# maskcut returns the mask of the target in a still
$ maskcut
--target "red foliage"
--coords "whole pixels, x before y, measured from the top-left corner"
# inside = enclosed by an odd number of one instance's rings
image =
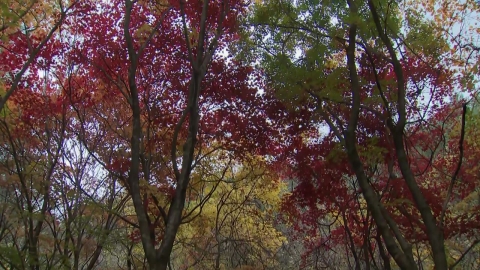
[[[128,75],[130,64],[124,32],[124,19],[125,15],[124,0],[108,1],[81,1],[73,7],[72,12],[63,25],[64,36],[59,36],[51,46],[61,61],[53,62],[58,91],[64,95],[76,120],[72,122],[70,128],[98,159],[112,176],[124,180],[128,177],[130,163],[131,125],[130,87],[128,81]],[[205,46],[207,50],[219,28],[222,32],[218,41],[218,47],[202,85],[199,104],[201,117],[197,145],[203,149],[220,144],[223,149],[231,151],[240,158],[247,153],[277,156],[287,144],[285,136],[296,133],[299,129],[299,123],[308,122],[309,114],[305,109],[300,116],[288,113],[283,105],[271,95],[258,93],[264,86],[261,79],[263,75],[248,63],[239,62],[224,53],[231,42],[237,40],[237,17],[246,12],[247,2],[234,0],[228,2],[228,9],[225,19],[221,20],[220,12],[222,1],[209,1]],[[186,106],[186,100],[192,71],[182,23],[179,1],[170,1],[171,8],[158,9],[158,2],[139,1],[134,4],[128,29],[133,39],[134,47],[138,54],[138,66],[135,82],[139,93],[143,131],[141,177],[168,197],[173,196],[175,179],[170,158],[174,130]],[[194,58],[200,24],[202,1],[185,1],[185,11]],[[148,198],[146,207],[153,220],[160,216],[152,200]],[[185,139],[186,129],[182,126],[177,147]],[[134,231],[130,238],[138,240],[138,232]],[[149,165],[148,172],[143,171],[145,163]],[[155,222],[154,231],[162,227]],[[162,232],[157,232],[158,240]],[[33,94],[30,99],[37,98]]]
[[[349,232],[356,247],[361,247],[365,244],[375,245],[375,230],[365,204],[359,199],[361,193],[345,153],[332,130],[320,129],[314,125],[310,129],[307,136],[299,137],[289,145],[290,152],[280,161],[288,168],[285,179],[294,179],[297,184],[292,193],[286,197],[283,206],[286,218],[293,222],[298,237],[308,235],[305,241],[310,249],[306,256],[319,247],[327,249],[336,245],[349,246]],[[407,85],[407,118],[409,123],[406,129],[406,145],[411,167],[426,199],[432,209],[434,216],[438,218],[445,200],[447,189],[458,162],[458,145],[460,134],[461,107],[455,99],[454,87],[456,83],[454,75],[439,65],[431,65],[411,55],[402,61]],[[360,74],[363,84],[361,94],[363,108],[360,114],[357,130],[357,145],[371,183],[407,238],[413,242],[427,241],[422,220],[396,163],[395,152],[390,133],[386,126],[387,110],[394,116],[397,109],[394,105],[385,106],[381,101],[372,67],[374,61],[379,81],[386,82],[382,87],[384,98],[394,101],[396,97],[396,86],[387,83],[396,81],[392,65],[380,59],[368,59],[364,54],[360,59]],[[480,152],[472,145],[465,143],[465,152],[464,161],[454,189],[454,197],[450,202],[460,202],[479,186],[478,175],[470,168],[475,168]],[[446,218],[444,232],[446,239],[460,235],[469,236],[480,230],[479,212],[469,211],[463,214],[453,213],[449,208]],[[327,102],[323,103],[337,118],[337,122],[347,123],[350,110],[348,103]],[[349,92],[345,91],[344,100],[349,100]],[[389,174],[388,167],[391,167],[393,175]],[[338,125],[340,129],[346,126]]]

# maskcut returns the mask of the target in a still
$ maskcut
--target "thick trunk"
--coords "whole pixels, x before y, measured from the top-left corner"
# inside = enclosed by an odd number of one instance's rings
[[[176,235],[181,222],[185,201],[187,189],[190,178],[191,168],[194,158],[194,151],[196,143],[199,124],[199,116],[198,99],[203,76],[200,76],[194,72],[190,86],[188,106],[187,111],[190,115],[189,119],[187,140],[183,146],[183,154],[181,172],[177,181],[176,191],[168,213],[164,237],[158,252],[158,261],[160,265],[159,269],[163,270],[167,268]]]

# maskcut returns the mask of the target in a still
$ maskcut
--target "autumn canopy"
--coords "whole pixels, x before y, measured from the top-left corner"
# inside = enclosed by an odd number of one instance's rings
[[[480,265],[480,141],[479,118],[480,6],[476,1],[366,0],[275,0],[257,1],[229,0],[5,0],[0,3],[0,269],[216,269],[478,269]]]

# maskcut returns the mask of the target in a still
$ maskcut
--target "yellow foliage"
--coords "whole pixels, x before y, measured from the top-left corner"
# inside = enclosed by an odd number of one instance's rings
[[[274,255],[286,239],[274,226],[275,217],[281,202],[281,193],[284,188],[284,184],[279,182],[277,177],[267,169],[264,162],[259,157],[250,157],[248,161],[242,162],[233,162],[226,159],[220,160],[221,152],[215,156],[211,157],[208,162],[193,175],[190,190],[190,196],[185,213],[195,212],[191,215],[199,215],[179,229],[176,253],[185,255],[180,257],[186,269],[214,269],[214,263],[219,255],[220,269],[231,269],[227,259],[236,254],[245,258],[254,265],[261,262],[265,264],[274,265]],[[193,265],[200,257],[202,261],[193,268],[188,268],[188,265]],[[242,246],[249,249],[242,250]]]

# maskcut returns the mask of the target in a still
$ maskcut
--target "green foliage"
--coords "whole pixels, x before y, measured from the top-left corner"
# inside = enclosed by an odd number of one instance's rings
[[[445,53],[448,46],[447,42],[444,36],[438,35],[438,31],[435,31],[436,27],[435,23],[431,21],[427,21],[421,17],[421,13],[414,10],[410,10],[411,12],[407,13],[405,21],[405,29],[409,29],[405,37],[405,41],[408,45],[408,49],[413,52],[420,55],[427,55],[432,60],[437,59],[441,59],[441,56]]]
[[[20,252],[15,247],[7,245],[0,244],[0,260],[4,263],[2,264],[7,264],[11,266],[13,270],[14,269],[22,269],[22,260],[24,256],[24,254],[20,254]],[[11,244],[12,246],[13,244],[13,240]]]

